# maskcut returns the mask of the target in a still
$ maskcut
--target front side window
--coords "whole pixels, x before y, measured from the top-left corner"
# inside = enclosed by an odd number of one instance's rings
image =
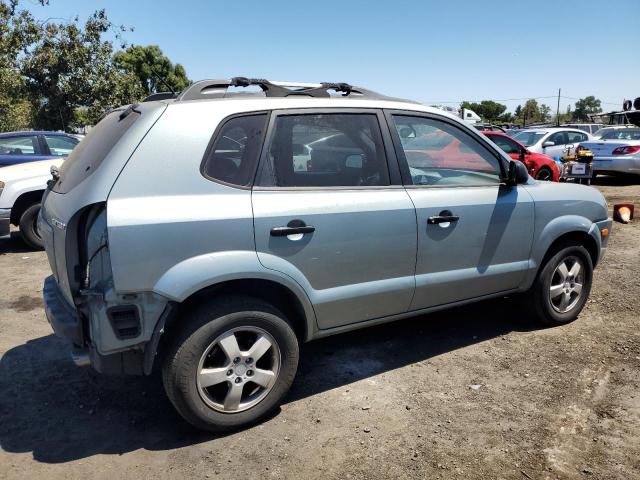
[[[20,156],[25,155],[35,155],[37,151],[37,136],[19,136],[17,137],[6,137],[0,138],[0,155]]]
[[[560,145],[564,145],[568,143],[567,140],[567,132],[557,132],[550,135],[549,138],[544,142],[548,141],[553,142],[555,146]]]
[[[59,136],[45,136],[45,139],[50,151],[51,155],[60,156],[68,156],[79,142],[75,139],[69,137]]]
[[[490,135],[489,138],[507,154],[520,154],[520,146],[514,141],[509,138],[498,135]]]
[[[452,185],[476,185],[499,184],[501,180],[499,160],[468,134],[456,127],[445,122],[428,118],[394,115],[393,119],[407,164],[412,184],[441,186]]]
[[[586,134],[577,132],[567,132],[567,137],[568,143],[577,143],[581,142],[586,141],[588,140],[588,136]]]
[[[330,114],[317,114],[281,115],[276,118],[272,135],[266,150],[258,182],[258,186],[297,187],[358,187],[385,186],[390,184],[384,148],[378,119],[375,114]]]
[[[267,122],[267,113],[253,115],[247,115],[233,118],[227,121],[219,131],[212,147],[206,157],[203,168],[203,173],[209,178],[238,186],[248,186],[252,182]]]

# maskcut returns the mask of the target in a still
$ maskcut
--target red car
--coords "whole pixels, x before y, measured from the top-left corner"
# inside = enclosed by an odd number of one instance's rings
[[[493,131],[482,131],[481,133],[485,135],[512,158],[523,162],[527,168],[531,176],[539,180],[545,180],[558,182],[560,177],[560,171],[554,160],[548,156],[528,151],[526,147],[504,133]]]

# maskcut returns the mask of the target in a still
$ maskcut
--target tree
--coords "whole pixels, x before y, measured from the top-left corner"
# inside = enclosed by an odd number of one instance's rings
[[[534,99],[528,99],[522,109],[522,114],[523,118],[526,122],[531,123],[540,121],[541,116],[539,107],[537,101]]]
[[[461,108],[470,109],[477,113],[479,115],[485,120],[491,122],[499,120],[507,108],[505,105],[489,100],[484,100],[479,103],[475,103],[464,101],[461,104]]]
[[[183,66],[179,64],[173,65],[158,46],[154,45],[147,46],[132,46],[125,50],[114,54],[114,64],[124,73],[129,73],[136,76],[142,89],[147,95],[168,90],[168,86],[176,92],[183,90],[191,83]]]
[[[27,129],[32,119],[31,105],[27,99],[24,80],[20,72],[20,60],[29,47],[39,36],[41,29],[27,10],[18,10],[18,0],[12,0],[8,2],[0,1],[0,131]],[[39,4],[45,4],[47,0],[40,0]]]
[[[133,102],[141,98],[144,94],[133,75],[121,72],[114,64],[112,59],[113,47],[111,42],[102,39],[103,35],[115,26],[107,17],[103,9],[92,14],[83,26],[77,21],[59,24],[49,23],[43,26],[41,36],[23,61],[22,72],[26,80],[26,85],[34,104],[35,126],[47,129],[67,129],[70,125],[74,125],[77,118],[75,111],[80,107],[87,109],[85,119],[93,123],[109,108]]]
[[[545,122],[549,121],[551,117],[551,108],[545,104],[541,104],[539,109],[540,115],[540,121]]]
[[[573,113],[574,120],[589,120],[588,114],[594,114],[602,112],[601,105],[601,101],[593,96],[588,96],[578,100],[575,104],[575,109]]]

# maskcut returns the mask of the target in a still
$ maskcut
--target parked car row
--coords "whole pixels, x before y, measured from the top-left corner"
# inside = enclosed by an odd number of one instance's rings
[[[40,208],[41,199],[45,189],[47,180],[51,178],[50,167],[59,167],[80,141],[80,137],[60,132],[34,131],[0,133],[0,237],[9,234],[11,225],[19,227],[22,238],[31,248],[42,249],[43,245],[37,226],[37,220]]]

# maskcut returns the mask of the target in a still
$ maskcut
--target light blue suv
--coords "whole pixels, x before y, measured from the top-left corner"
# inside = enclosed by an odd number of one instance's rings
[[[74,361],[105,373],[149,374],[155,364],[161,364],[166,392],[181,415],[198,428],[220,431],[243,427],[263,417],[281,402],[296,375],[299,342],[493,297],[521,292],[541,322],[558,325],[574,320],[585,304],[591,287],[593,269],[603,256],[611,226],[604,197],[592,187],[534,181],[520,162],[512,160],[472,127],[445,112],[406,101],[388,98],[348,84],[293,85],[237,78],[197,82],[177,96],[163,94],[108,114],[78,146],[49,183],[38,223],[54,275],[45,280],[44,295],[47,316],[56,333],[72,341]],[[255,94],[236,92],[247,85],[261,89]]]

